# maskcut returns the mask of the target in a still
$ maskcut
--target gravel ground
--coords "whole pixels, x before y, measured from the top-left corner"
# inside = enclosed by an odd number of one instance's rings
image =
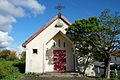
[[[51,77],[35,77],[31,76],[33,77],[29,76],[25,76],[27,77],[20,79],[23,80],[95,80],[95,79],[84,77],[53,77],[55,76]]]
[[[30,75],[31,74],[27,75],[24,75],[23,78],[19,79],[22,80],[95,80],[95,78],[85,77],[79,74],[79,73],[70,72],[68,73],[48,73],[40,74],[36,74],[32,75],[34,74]]]

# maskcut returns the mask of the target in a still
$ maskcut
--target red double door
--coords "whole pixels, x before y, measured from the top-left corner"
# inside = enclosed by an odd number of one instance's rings
[[[58,72],[65,72],[66,70],[66,50],[54,50],[53,52],[54,56],[53,60],[54,58],[54,70]]]

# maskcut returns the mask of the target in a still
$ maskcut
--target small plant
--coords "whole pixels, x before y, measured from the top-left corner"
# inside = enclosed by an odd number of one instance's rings
[[[30,76],[39,77],[40,74],[34,73],[35,72],[30,72],[25,75]]]
[[[109,80],[117,80],[117,75],[115,71],[116,70],[114,70],[110,72],[110,77],[111,79]]]
[[[103,78],[99,76],[96,76],[96,80],[103,80]]]

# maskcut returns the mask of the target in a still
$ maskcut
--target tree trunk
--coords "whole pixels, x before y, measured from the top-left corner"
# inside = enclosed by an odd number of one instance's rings
[[[106,58],[105,61],[104,73],[104,77],[107,79],[111,78],[110,77],[110,58]]]
[[[83,76],[85,76],[85,72],[88,65],[89,55],[87,58],[87,61],[86,61],[83,73]]]

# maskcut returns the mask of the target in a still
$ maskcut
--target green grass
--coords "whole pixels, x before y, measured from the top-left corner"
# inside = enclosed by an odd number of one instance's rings
[[[20,77],[24,76],[24,74],[20,73],[20,71],[18,67],[14,66],[14,64],[16,64],[16,61],[8,61],[4,59],[0,59],[0,80],[19,80]],[[20,63],[18,62],[17,62],[18,65]]]

